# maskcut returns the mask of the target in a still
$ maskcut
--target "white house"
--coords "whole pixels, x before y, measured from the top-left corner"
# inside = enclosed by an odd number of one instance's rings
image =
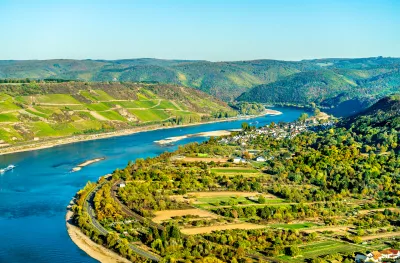
[[[126,184],[125,183],[121,183],[117,185],[119,186],[118,187],[122,188],[126,186]]]
[[[264,162],[267,160],[262,156],[260,156],[256,158],[256,161],[259,162]]]
[[[236,157],[233,159],[233,163],[246,163],[246,160],[240,157]]]
[[[363,261],[368,262],[384,262],[385,259],[389,259],[393,260],[400,259],[400,251],[395,249],[385,249],[385,250],[378,252],[379,251],[374,251],[366,255],[366,259]]]

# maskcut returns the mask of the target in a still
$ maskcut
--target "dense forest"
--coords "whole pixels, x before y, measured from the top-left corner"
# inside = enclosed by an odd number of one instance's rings
[[[89,184],[79,193],[74,207],[76,223],[95,241],[112,249],[135,262],[146,261],[146,253],[152,253],[162,262],[306,262],[318,263],[333,262],[354,262],[355,252],[365,252],[380,248],[399,247],[398,240],[390,237],[399,235],[400,149],[399,145],[400,117],[400,96],[394,95],[383,99],[361,114],[335,122],[329,119],[314,120],[303,116],[295,123],[274,123],[258,129],[244,124],[242,130],[222,138],[213,138],[201,144],[193,143],[179,147],[175,152],[162,154],[156,158],[139,159],[122,169],[118,169],[107,179],[103,178],[96,184]],[[140,258],[132,249],[132,245],[145,248]],[[98,220],[105,230],[99,232],[90,220]],[[96,215],[90,219],[87,206],[93,206]],[[94,194],[93,201],[85,203],[90,191]]]

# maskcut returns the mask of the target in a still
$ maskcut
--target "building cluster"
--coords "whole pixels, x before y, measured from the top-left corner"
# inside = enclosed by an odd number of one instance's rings
[[[356,263],[364,263],[370,262],[374,263],[383,262],[393,262],[400,263],[400,251],[395,249],[384,249],[386,250],[379,251],[375,251],[367,253],[368,254],[359,253],[356,255],[355,260]]]
[[[295,122],[291,123],[285,123],[277,125],[272,125],[262,127],[252,131],[246,131],[240,134],[226,138],[222,138],[219,143],[226,144],[234,144],[244,146],[250,141],[261,135],[267,135],[272,137],[276,139],[292,138],[303,132],[310,130],[311,131],[318,131],[326,129],[331,127],[335,124],[331,120],[321,124],[317,122],[314,118],[313,121],[309,121],[304,123]]]

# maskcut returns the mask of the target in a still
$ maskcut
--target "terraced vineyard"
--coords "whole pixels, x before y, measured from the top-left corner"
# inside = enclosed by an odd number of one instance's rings
[[[0,85],[0,146],[8,146],[16,143],[30,141],[38,141],[49,138],[110,131],[154,124],[166,126],[206,121],[214,119],[214,116],[233,116],[237,113],[224,103],[196,90],[170,85],[151,84],[117,83],[95,83],[70,82],[66,83],[48,83],[6,84]]]

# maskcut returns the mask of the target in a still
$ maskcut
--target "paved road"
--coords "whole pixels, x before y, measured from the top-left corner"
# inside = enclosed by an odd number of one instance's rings
[[[123,182],[122,180],[115,182],[111,190],[111,195],[115,201],[119,204],[123,212],[129,216],[134,218],[140,222],[143,223],[148,224],[151,226],[163,231],[165,230],[165,227],[162,226],[152,221],[145,218],[134,212],[125,205],[120,201],[116,194],[117,189],[117,185]]]
[[[85,205],[86,207],[91,220],[92,225],[102,234],[105,235],[109,234],[109,231],[102,226],[97,220],[93,209],[93,205],[94,205],[93,201],[95,194],[106,182],[103,182],[97,186],[90,192],[88,194],[86,198]],[[129,244],[129,247],[136,253],[141,256],[154,261],[156,262],[160,262],[160,257],[136,246],[132,244]]]

